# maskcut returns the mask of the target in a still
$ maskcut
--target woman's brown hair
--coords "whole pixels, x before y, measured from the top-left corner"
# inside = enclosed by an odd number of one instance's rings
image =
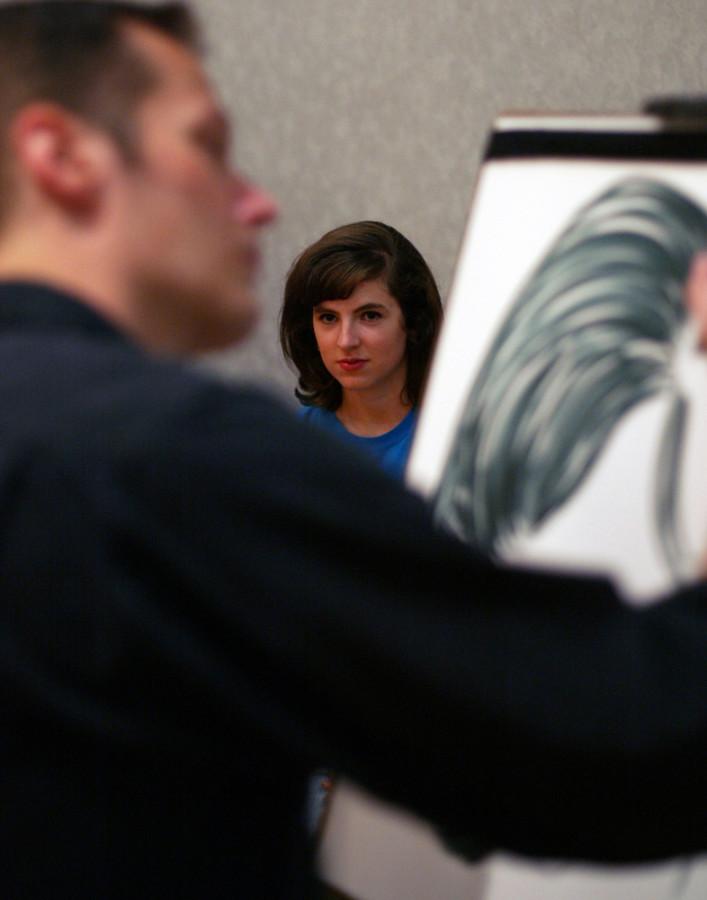
[[[442,307],[438,289],[427,263],[409,240],[391,226],[375,221],[362,221],[338,227],[325,234],[296,258],[287,277],[280,320],[280,341],[285,358],[293,363],[299,376],[295,394],[302,403],[335,411],[341,403],[341,387],[326,369],[321,359],[315,338],[312,320],[312,310],[325,300],[347,299],[361,283],[380,279],[400,306],[404,319],[407,338],[406,355],[407,375],[404,390],[405,400],[414,406],[419,402],[442,317]]]

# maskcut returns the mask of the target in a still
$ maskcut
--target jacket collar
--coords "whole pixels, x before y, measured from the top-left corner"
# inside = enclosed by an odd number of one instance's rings
[[[64,330],[77,331],[119,340],[126,340],[124,335],[90,306],[87,302],[62,290],[43,283],[27,281],[0,281],[0,333],[11,329]]]

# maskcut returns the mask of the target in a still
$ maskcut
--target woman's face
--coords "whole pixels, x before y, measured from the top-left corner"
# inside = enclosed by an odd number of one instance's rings
[[[362,391],[399,398],[406,382],[406,333],[403,313],[397,301],[389,292],[381,280],[363,281],[347,299],[325,300],[313,309],[313,329],[320,354],[327,371],[341,384],[343,392]]]

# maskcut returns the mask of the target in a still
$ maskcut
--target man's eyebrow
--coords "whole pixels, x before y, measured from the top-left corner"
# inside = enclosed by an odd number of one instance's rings
[[[225,114],[216,109],[211,109],[204,112],[192,122],[190,130],[194,135],[213,144],[221,149],[224,155],[231,152],[233,145],[233,132],[229,121]]]

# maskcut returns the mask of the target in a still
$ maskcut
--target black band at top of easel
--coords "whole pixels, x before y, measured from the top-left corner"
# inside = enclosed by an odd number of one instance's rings
[[[671,130],[647,133],[532,130],[505,130],[492,133],[485,152],[485,160],[495,160],[529,158],[572,158],[673,161],[707,160],[707,130]]]

